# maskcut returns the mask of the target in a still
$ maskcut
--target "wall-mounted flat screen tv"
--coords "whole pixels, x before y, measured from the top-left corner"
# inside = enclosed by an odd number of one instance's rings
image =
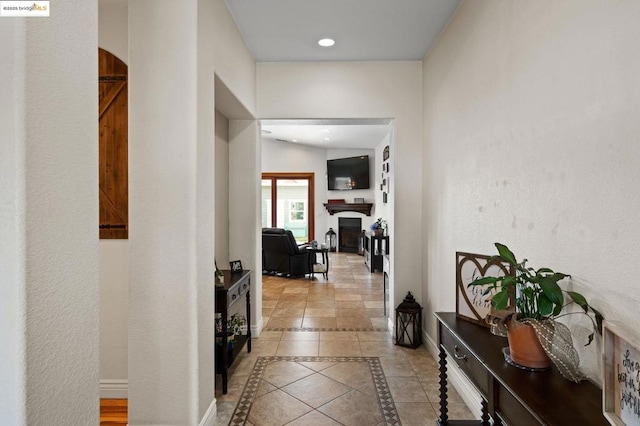
[[[369,155],[355,157],[327,160],[328,190],[342,190],[365,189],[369,189]]]

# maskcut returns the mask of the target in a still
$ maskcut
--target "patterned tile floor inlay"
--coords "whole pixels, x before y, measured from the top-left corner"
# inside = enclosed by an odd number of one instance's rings
[[[229,425],[282,425],[286,424],[315,425],[398,425],[400,420],[378,357],[296,357],[275,356],[271,357],[258,357]]]

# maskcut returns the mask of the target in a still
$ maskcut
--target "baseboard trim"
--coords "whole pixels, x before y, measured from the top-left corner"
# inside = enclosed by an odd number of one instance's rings
[[[203,417],[199,424],[199,426],[214,426],[217,414],[217,403],[215,398],[214,397],[207,411]]]
[[[262,316],[256,325],[251,325],[251,332],[253,337],[258,337],[262,331],[264,327],[264,323],[263,318]]]
[[[100,398],[109,399],[128,399],[128,380],[124,379],[105,379],[100,381],[99,387],[100,391]]]
[[[480,419],[482,414],[481,409],[481,404],[482,398],[471,382],[466,377],[456,364],[457,363],[447,360],[447,374],[448,384],[454,387],[461,397],[469,409],[476,418]],[[436,361],[437,363],[439,360],[439,351],[436,342],[425,332],[423,332],[423,339],[429,352]]]

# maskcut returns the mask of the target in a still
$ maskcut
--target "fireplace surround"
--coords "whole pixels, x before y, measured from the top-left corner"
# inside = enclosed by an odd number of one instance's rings
[[[358,253],[359,239],[361,234],[362,218],[339,217],[338,236],[338,250],[341,252],[345,252]]]

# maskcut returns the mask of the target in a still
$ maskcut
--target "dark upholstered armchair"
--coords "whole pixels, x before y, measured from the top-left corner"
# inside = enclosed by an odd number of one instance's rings
[[[291,231],[279,228],[262,228],[263,272],[270,273],[278,273],[290,276],[301,276],[310,273],[310,267],[309,254],[306,249],[299,247]]]

